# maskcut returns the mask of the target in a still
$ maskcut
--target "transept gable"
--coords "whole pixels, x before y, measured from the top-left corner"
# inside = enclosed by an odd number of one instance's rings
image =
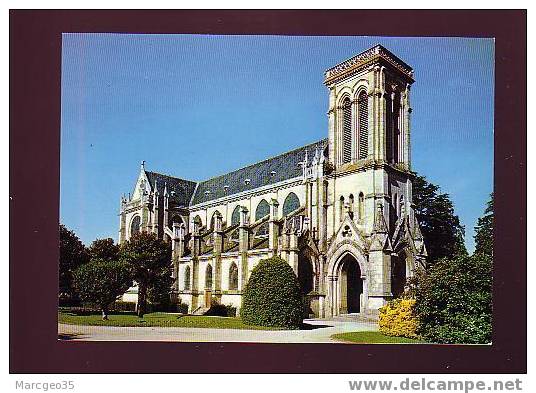
[[[145,164],[144,160],[141,165],[140,171],[133,191],[132,198],[134,200],[140,199],[144,194],[148,195],[152,190],[152,188],[146,173],[144,164]]]

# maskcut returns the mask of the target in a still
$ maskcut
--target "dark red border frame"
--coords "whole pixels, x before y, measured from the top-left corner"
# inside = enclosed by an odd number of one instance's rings
[[[526,373],[526,114],[526,11],[445,10],[359,11],[338,10],[322,11],[263,11],[76,10],[10,10],[10,372],[15,373],[215,373],[522,373]],[[57,342],[57,271],[58,249],[61,32],[197,33],[220,34],[436,36],[496,37],[495,164],[496,253],[494,275],[494,337],[492,346],[370,345],[166,343],[146,342]]]

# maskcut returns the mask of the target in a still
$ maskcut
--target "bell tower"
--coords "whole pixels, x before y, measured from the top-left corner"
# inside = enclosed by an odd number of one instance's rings
[[[329,90],[329,161],[335,169],[344,168],[350,165],[369,163],[386,164],[405,170],[411,170],[410,145],[410,89],[413,82],[413,69],[381,45],[377,45],[327,70],[324,82]]]
[[[409,274],[420,255],[408,256],[406,245],[418,243],[412,198],[412,182],[410,146],[410,89],[414,81],[412,68],[381,45],[377,45],[325,71],[324,83],[329,91],[328,128],[328,200],[326,213],[327,229],[326,238],[334,239],[327,252],[328,270],[332,273],[327,299],[332,315],[349,312],[343,300],[355,295],[347,289],[350,284],[347,277],[343,274],[345,264],[343,256],[337,257],[339,250],[344,250],[360,263],[360,309],[376,311],[395,295],[398,285],[392,285],[403,281],[397,263],[404,263]]]

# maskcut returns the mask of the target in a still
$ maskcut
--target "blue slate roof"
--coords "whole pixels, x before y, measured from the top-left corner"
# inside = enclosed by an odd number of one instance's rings
[[[153,190],[155,185],[155,179],[157,185],[158,191],[161,197],[164,193],[164,187],[167,186],[167,190],[170,196],[170,201],[180,206],[188,206],[196,187],[197,182],[182,179],[158,173],[154,172],[146,171],[145,172]]]
[[[180,206],[194,205],[231,195],[269,185],[301,176],[302,170],[299,164],[304,158],[306,149],[310,161],[318,148],[323,155],[327,146],[328,139],[324,139],[245,167],[232,172],[199,182],[182,179],[150,171],[145,172],[153,190],[156,181],[159,194],[164,194],[164,185],[167,184],[167,188],[170,195],[170,201]]]
[[[323,153],[324,149],[327,145],[327,138],[323,140],[307,145],[231,172],[199,183],[192,201],[192,205],[198,204],[249,190],[253,190],[265,186],[301,176],[302,172],[299,162],[303,161],[306,149],[310,160],[312,159],[317,148]]]

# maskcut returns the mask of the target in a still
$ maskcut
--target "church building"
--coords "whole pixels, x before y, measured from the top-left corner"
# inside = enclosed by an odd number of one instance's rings
[[[143,161],[133,194],[121,198],[119,238],[120,244],[139,231],[151,232],[171,243],[174,281],[172,291],[173,298],[187,304],[191,313],[202,314],[215,302],[240,308],[242,294],[252,270],[260,260],[277,255],[287,261],[298,277],[304,298],[304,316],[324,318],[347,314],[373,314],[389,300],[402,294],[407,279],[418,265],[425,265],[427,253],[412,202],[412,185],[410,133],[411,115],[410,93],[414,75],[412,68],[381,45],[377,45],[325,71],[324,81],[328,94],[328,123],[327,138],[214,178],[202,181],[193,181],[149,171]]]

